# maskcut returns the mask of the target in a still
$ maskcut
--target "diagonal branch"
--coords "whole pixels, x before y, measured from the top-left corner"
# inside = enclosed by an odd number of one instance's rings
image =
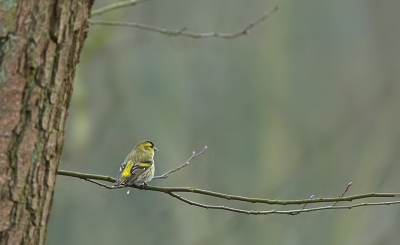
[[[351,186],[352,186],[353,182],[349,182],[345,190],[344,191],[339,197],[343,197],[347,192]],[[331,205],[334,206],[338,203],[336,200],[336,202]]]
[[[149,1],[147,0],[128,0],[126,1],[122,1],[117,3],[111,4],[93,11],[91,13],[91,17],[95,16],[96,15],[104,14],[106,12],[120,8],[126,7],[127,6],[132,5],[132,6],[142,2]]]
[[[207,150],[207,146],[205,146],[203,150],[196,154],[195,151],[193,151],[192,156],[187,160],[180,166],[174,169],[170,170],[163,174],[162,175],[153,177],[153,179],[167,179],[169,174],[177,171],[184,167],[186,167],[192,159],[202,154]]]
[[[186,28],[182,28],[177,30],[169,29],[165,29],[157,27],[136,23],[130,22],[104,21],[98,20],[89,20],[89,23],[93,25],[100,25],[117,26],[132,27],[152,31],[161,33],[170,36],[182,36],[194,38],[209,38],[213,37],[229,39],[237,38],[237,37],[249,34],[251,29],[267,19],[270,16],[278,10],[277,6],[270,11],[265,12],[261,17],[250,23],[243,29],[235,33],[221,33],[215,32],[203,33],[199,33],[185,32]]]

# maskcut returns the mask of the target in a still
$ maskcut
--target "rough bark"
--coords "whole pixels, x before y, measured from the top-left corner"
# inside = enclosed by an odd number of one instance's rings
[[[63,147],[65,123],[72,93],[72,84],[81,49],[87,34],[88,18],[93,0],[67,0],[63,1],[49,0],[10,0],[0,2],[0,165],[0,244],[43,244],[46,236],[46,230],[51,207],[56,175]]]

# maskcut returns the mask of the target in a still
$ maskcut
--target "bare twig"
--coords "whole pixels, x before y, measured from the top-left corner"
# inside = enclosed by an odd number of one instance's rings
[[[116,179],[110,176],[106,176],[93,174],[89,174],[76,172],[64,170],[58,170],[57,174],[67,176],[74,177],[86,180],[88,179],[99,180],[115,183]]]
[[[302,210],[306,209],[305,208],[308,204],[309,203],[305,203],[301,209]],[[292,214],[295,215],[300,214],[300,212],[295,213],[293,210],[294,213]],[[314,195],[312,195],[311,194],[310,199],[313,199],[314,197]]]
[[[279,211],[273,212],[276,213],[283,214],[287,214],[294,215],[293,212],[303,213],[304,212],[310,212],[323,210],[338,209],[350,209],[365,206],[378,206],[387,205],[400,204],[400,201],[393,201],[389,202],[379,202],[365,203],[361,203],[352,205],[334,206],[331,205],[327,206],[313,208],[297,210]]]
[[[162,175],[153,177],[153,179],[167,179],[169,174],[177,171],[184,167],[186,167],[192,159],[202,154],[207,150],[207,146],[205,146],[203,150],[196,154],[194,150],[190,158],[183,163],[182,165],[163,174]]]
[[[149,1],[147,0],[129,0],[125,1],[122,1],[117,3],[111,4],[93,11],[91,13],[91,17],[95,16],[96,15],[104,14],[106,12],[120,8],[122,8],[131,5],[135,5],[142,2]]]
[[[347,192],[352,184],[353,184],[353,182],[349,182],[345,190],[344,191],[339,197],[343,197]],[[333,203],[332,206],[334,206],[339,202],[337,201]]]
[[[179,195],[171,192],[172,193],[167,193],[171,196],[190,205],[196,206],[207,209],[217,209],[235,212],[240,213],[257,215],[258,214],[268,214],[266,213],[271,211],[252,211],[239,209],[223,206],[208,205],[195,202],[182,197],[182,196]],[[276,210],[271,210],[274,211]]]
[[[106,185],[97,181],[95,181],[91,179],[83,179],[87,181],[103,187],[109,189],[114,189],[123,188],[123,186],[112,186],[114,185],[110,186]]]
[[[170,36],[182,36],[194,38],[209,38],[213,37],[229,39],[237,38],[237,37],[249,34],[251,29],[267,19],[270,16],[278,10],[277,6],[270,11],[265,13],[261,17],[247,25],[244,29],[235,33],[221,33],[215,32],[203,33],[199,33],[185,32],[186,28],[182,28],[177,30],[167,29],[160,28],[137,23],[129,22],[106,21],[94,20],[89,20],[89,23],[93,25],[100,25],[117,26],[132,27],[152,31],[161,33]]]
[[[352,205],[340,206],[326,206],[314,208],[304,209],[305,208],[294,210],[274,210],[276,209],[264,211],[250,210],[246,210],[228,207],[224,206],[208,205],[195,202],[187,199],[177,194],[173,193],[166,193],[173,197],[190,205],[191,205],[207,209],[213,209],[224,210],[239,213],[251,215],[265,215],[274,214],[297,215],[306,212],[312,212],[325,210],[336,209],[334,210],[343,209],[350,209],[365,206],[376,206],[387,205],[400,204],[400,201],[387,202],[365,203],[356,204]]]
[[[306,208],[304,207],[306,207],[308,203],[305,203],[303,207],[302,206],[302,210]],[[314,197],[314,195],[312,195],[311,194],[310,199],[313,199]]]
[[[352,201],[360,199],[373,198],[400,198],[400,193],[369,193],[351,196],[344,197],[324,198],[302,199],[298,200],[277,200],[258,198],[252,198],[226,194],[205,190],[189,187],[169,187],[147,186],[140,187],[138,186],[128,186],[131,188],[168,193],[174,192],[177,193],[194,193],[229,200],[233,200],[252,203],[262,203],[274,205],[299,205],[309,203],[316,203],[337,202]],[[58,170],[58,175],[62,175],[67,176],[83,179],[101,180],[110,182],[114,183],[116,179],[109,176],[94,175],[68,171],[62,170]],[[124,185],[118,188],[126,188]],[[113,187],[108,189],[114,189]]]

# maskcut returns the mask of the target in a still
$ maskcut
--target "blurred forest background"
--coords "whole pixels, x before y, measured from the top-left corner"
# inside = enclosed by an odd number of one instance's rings
[[[96,174],[116,176],[119,166],[136,143],[145,139],[152,140],[159,150],[155,157],[157,175],[161,174],[183,163],[192,153],[209,146],[206,153],[192,161],[191,165],[173,174],[167,180],[153,180],[150,185],[195,187],[229,194],[276,199],[301,199],[311,197],[335,197],[340,195],[350,181],[354,182],[347,195],[375,192],[400,192],[400,1],[364,1],[224,0],[216,1],[152,0],[135,6],[113,11],[92,19],[136,22],[171,29],[186,27],[192,32],[237,32],[277,4],[280,10],[251,31],[250,35],[231,40],[170,37],[157,33],[124,27],[91,26],[75,79],[73,99],[67,125],[67,135],[60,169]],[[305,213],[295,216],[278,215],[250,216],[218,210],[208,210],[190,206],[162,193],[133,190],[127,196],[126,189],[108,190],[76,178],[58,176],[47,240],[48,244],[306,244],[397,244],[400,239],[400,205]],[[249,204],[187,194],[188,198],[205,204],[224,205],[251,210],[294,209],[299,206],[287,207]],[[93,10],[113,2],[96,0]]]

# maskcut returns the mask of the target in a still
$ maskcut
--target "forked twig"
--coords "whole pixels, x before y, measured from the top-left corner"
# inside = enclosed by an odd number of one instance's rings
[[[202,195],[209,196],[222,199],[239,201],[251,203],[261,203],[273,205],[299,205],[309,203],[313,203],[342,202],[348,202],[361,199],[372,198],[400,198],[400,193],[375,193],[375,192],[356,195],[344,197],[322,198],[305,199],[295,200],[279,200],[260,198],[254,198],[227,194],[221,193],[190,187],[167,187],[149,186],[145,186],[141,187],[132,185],[134,186],[117,186],[120,188],[126,188],[128,187],[143,190],[155,191],[160,192],[168,193],[173,192],[178,193],[194,193]],[[91,182],[104,187],[104,185],[92,180],[100,180],[109,182],[113,183],[117,180],[114,177],[82,173],[63,170],[58,170],[56,174],[72,177],[79,178],[85,180],[91,179],[90,183]],[[108,189],[113,189],[118,188],[116,187]]]
[[[196,202],[192,201],[181,196],[175,193],[170,192],[166,193],[173,197],[181,201],[191,205],[207,209],[213,209],[229,211],[239,213],[251,215],[266,215],[273,214],[296,215],[307,212],[312,212],[326,210],[330,210],[349,209],[356,208],[364,206],[378,206],[385,205],[400,204],[400,201],[387,202],[367,203],[361,203],[352,205],[336,206],[331,206],[333,205],[305,209],[305,204],[302,209],[292,210],[278,210],[274,209],[270,210],[247,210],[234,208],[225,206],[215,205],[209,205]]]
[[[353,184],[353,182],[349,182],[345,190],[344,191],[339,197],[343,197],[347,192],[352,184]],[[337,201],[333,203],[332,206],[334,206],[339,202]]]
[[[122,8],[131,5],[135,5],[142,2],[149,1],[147,0],[126,0],[128,1],[123,1],[112,4],[106,6],[92,11],[91,13],[91,17],[95,16],[96,15],[104,14],[106,12],[120,8]]]
[[[345,190],[341,197],[333,198],[316,198],[312,195],[309,199],[299,200],[276,200],[246,197],[231,195],[204,190],[188,187],[168,187],[146,186],[109,186],[94,180],[99,180],[111,182],[115,182],[115,179],[109,176],[95,175],[62,170],[58,170],[57,175],[63,175],[82,179],[108,189],[113,189],[126,188],[128,187],[143,190],[162,192],[188,204],[208,209],[216,209],[229,211],[239,213],[255,215],[282,214],[293,215],[297,215],[301,213],[324,210],[339,209],[348,209],[357,208],[363,206],[372,206],[387,205],[400,204],[400,201],[362,203],[351,205],[335,206],[331,205],[327,206],[312,208],[305,208],[307,203],[318,203],[351,201],[373,197],[400,198],[400,193],[369,193],[353,196],[343,197],[347,190]],[[182,192],[187,193],[194,193],[229,200],[233,200],[251,203],[262,203],[274,205],[294,205],[303,204],[302,209],[290,210],[278,210],[274,209],[266,211],[257,211],[240,209],[224,206],[208,205],[192,201],[177,194]],[[199,152],[198,154],[194,154],[187,162],[195,156],[203,153]],[[181,166],[176,169],[181,168]]]
[[[237,37],[249,34],[251,29],[267,19],[270,16],[278,10],[277,6],[270,11],[265,12],[261,17],[250,23],[243,29],[235,33],[223,33],[215,32],[203,33],[199,33],[185,32],[186,28],[181,28],[177,30],[169,29],[165,29],[157,27],[131,22],[106,21],[98,20],[89,20],[89,23],[93,25],[100,25],[117,26],[132,27],[152,31],[164,34],[170,36],[184,36],[194,38],[209,38],[213,37],[229,39],[237,38]]]
[[[299,211],[305,210],[305,208],[308,204],[309,203],[305,203],[302,208],[298,211],[291,211],[293,212],[290,214],[295,215],[302,213]],[[309,199],[313,199],[314,197],[314,195],[311,195]]]
[[[202,154],[207,150],[207,146],[205,146],[203,150],[196,154],[195,151],[193,151],[191,157],[187,160],[181,165],[178,167],[174,169],[170,170],[163,174],[162,175],[153,177],[153,179],[167,179],[169,174],[177,171],[184,167],[186,167],[192,159]]]

